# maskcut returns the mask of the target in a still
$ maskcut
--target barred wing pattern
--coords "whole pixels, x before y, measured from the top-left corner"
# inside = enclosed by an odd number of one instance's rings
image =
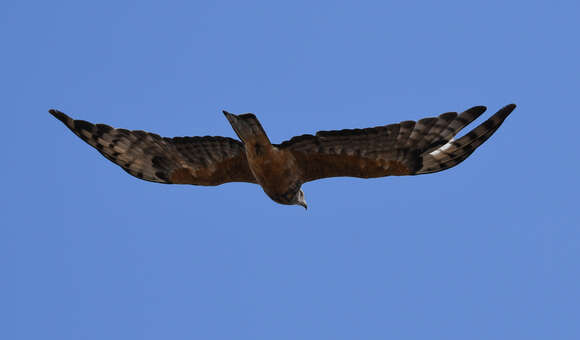
[[[473,151],[490,137],[515,108],[513,103],[501,109],[489,119],[461,138],[454,141],[453,137],[466,126],[476,119],[487,109],[483,106],[473,107],[460,114],[453,112],[445,113],[433,118],[425,118],[418,121],[406,121],[396,124],[364,129],[351,129],[336,131],[320,131],[314,135],[304,135],[295,137],[279,145],[283,149],[290,150],[295,157],[306,182],[327,177],[338,177],[345,176],[366,178],[381,177],[391,175],[414,175],[438,172],[454,166],[466,159]]]
[[[134,130],[116,129],[104,124],[94,124],[81,120],[75,120],[57,110],[48,111],[66,125],[69,129],[111,161],[133,176],[148,181],[171,184],[189,184],[213,186],[229,182],[244,182],[255,183],[255,179],[249,168],[242,143],[231,138],[223,137],[182,137],[168,138],[144,131]]]

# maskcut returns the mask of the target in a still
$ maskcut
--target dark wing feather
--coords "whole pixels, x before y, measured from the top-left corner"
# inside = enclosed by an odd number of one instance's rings
[[[249,168],[242,143],[234,139],[223,137],[181,137],[169,138],[143,131],[131,131],[123,129],[116,129],[104,124],[94,124],[81,120],[74,120],[62,112],[55,110],[49,110],[51,114],[61,121],[78,136],[96,149],[108,159],[133,176],[144,180],[161,183],[175,184],[217,185],[229,182],[246,182],[255,183],[255,179]]]
[[[433,118],[425,118],[418,121],[405,121],[400,123],[371,128],[334,131],[320,131],[313,135],[298,136],[277,146],[290,151],[295,157],[306,182],[322,178],[345,176],[367,178],[395,175],[413,175],[436,172],[455,166],[468,157],[473,151],[493,134],[509,114],[515,109],[515,105],[511,104],[503,108],[485,122],[460,139],[452,139],[462,129],[481,115],[487,109],[482,106],[473,107],[460,114],[453,112],[445,113]]]
[[[504,107],[487,120],[468,133],[457,140],[450,138],[447,143],[434,150],[429,150],[422,155],[422,168],[415,174],[426,174],[441,171],[452,167],[460,163],[464,160],[489,138],[500,127],[503,122],[515,108],[515,104],[511,104]],[[469,123],[460,127],[462,128]]]

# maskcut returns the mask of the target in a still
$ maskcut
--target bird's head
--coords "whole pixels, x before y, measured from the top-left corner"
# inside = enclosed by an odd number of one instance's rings
[[[301,189],[300,189],[295,195],[290,204],[299,205],[307,209],[307,204],[305,200],[304,193]]]

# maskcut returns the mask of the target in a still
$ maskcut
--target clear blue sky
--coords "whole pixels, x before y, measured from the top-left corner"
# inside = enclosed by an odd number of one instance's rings
[[[0,257],[0,339],[580,339],[580,249],[578,101],[580,86],[579,2],[493,1],[366,2],[262,1],[6,1],[0,12],[3,117]],[[46,112],[54,107],[77,118],[124,128],[149,130],[165,136],[204,135],[235,136],[220,110],[257,113],[273,142],[320,130],[375,126],[486,104],[492,112],[513,101],[519,106],[495,135],[463,164],[440,174],[367,180],[348,178],[327,179],[303,185],[310,209],[276,205],[256,185],[236,183],[215,187],[171,186],[138,181],[105,159]]]

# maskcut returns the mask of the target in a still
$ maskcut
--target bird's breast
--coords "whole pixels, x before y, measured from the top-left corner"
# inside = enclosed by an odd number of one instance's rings
[[[293,197],[287,198],[293,190],[301,185],[300,178],[300,172],[297,166],[294,156],[289,152],[285,150],[281,150],[271,145],[269,148],[264,147],[260,148],[260,152],[258,153],[251,149],[247,149],[246,152],[249,166],[257,181],[262,187],[265,192],[274,200],[280,203],[287,203]]]

